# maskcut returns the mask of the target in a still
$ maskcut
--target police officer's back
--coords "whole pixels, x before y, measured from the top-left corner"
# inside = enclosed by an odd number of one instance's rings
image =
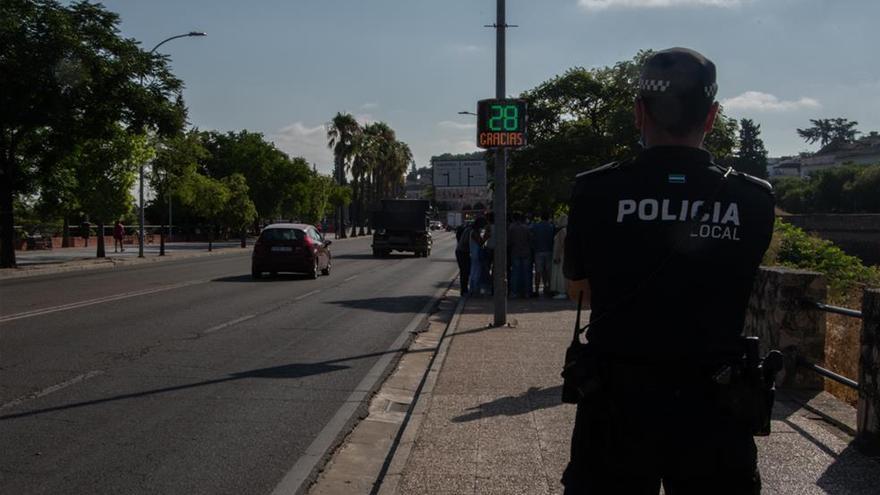
[[[750,433],[715,410],[711,374],[742,353],[741,335],[747,302],[756,270],[772,235],[774,197],[767,182],[714,165],[710,154],[699,147],[717,112],[714,64],[692,50],[672,49],[652,54],[642,71],[635,113],[646,149],[632,160],[612,164],[578,175],[572,200],[565,256],[566,278],[587,281],[592,312],[588,340],[601,365],[605,392],[581,401],[573,437],[572,460],[565,477],[567,493],[650,493],[663,477],[668,493],[755,493],[760,490],[755,471],[755,447]],[[693,437],[691,429],[708,429]]]

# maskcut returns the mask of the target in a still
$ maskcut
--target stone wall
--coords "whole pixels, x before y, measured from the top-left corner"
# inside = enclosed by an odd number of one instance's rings
[[[804,300],[824,302],[826,298],[826,282],[821,273],[778,267],[761,267],[757,273],[746,316],[745,334],[760,337],[762,356],[772,349],[782,350],[786,356],[786,367],[777,382],[783,386],[797,388],[822,389],[824,384],[822,377],[815,373],[796,366],[797,357],[820,365],[824,364],[825,350],[826,318],[824,313],[803,303]]]
[[[880,214],[805,214],[781,217],[784,221],[822,238],[833,242],[849,254],[860,257],[866,264],[880,264]]]

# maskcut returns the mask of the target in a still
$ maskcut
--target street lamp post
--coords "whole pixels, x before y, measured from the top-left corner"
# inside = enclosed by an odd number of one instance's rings
[[[144,185],[145,164],[141,163],[139,170],[139,204],[140,208],[139,223],[139,243],[138,258],[144,258],[144,248],[145,234],[144,230],[145,220]],[[199,37],[208,35],[204,32],[200,32],[192,31],[187,33],[173,36],[165,39],[160,42],[151,49],[149,53],[152,55],[160,46],[169,41],[180,38],[187,37]]]

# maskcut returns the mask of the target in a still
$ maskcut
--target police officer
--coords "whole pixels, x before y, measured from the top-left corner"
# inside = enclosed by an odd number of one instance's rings
[[[586,338],[597,366],[598,389],[579,400],[571,448],[571,459],[563,478],[567,494],[658,494],[661,481],[667,494],[749,494],[761,492],[755,445],[749,425],[723,408],[717,374],[742,357],[742,332],[747,304],[756,270],[770,241],[774,219],[774,201],[771,186],[763,180],[717,166],[702,144],[718,113],[715,64],[691,49],[673,48],[651,54],[642,67],[634,112],[644,150],[632,160],[610,164],[578,175],[572,198],[564,260],[565,277],[582,283],[591,312]]]

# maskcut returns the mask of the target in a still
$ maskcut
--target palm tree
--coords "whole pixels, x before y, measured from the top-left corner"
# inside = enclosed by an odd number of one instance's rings
[[[334,173],[335,179],[339,185],[346,185],[346,166],[354,151],[354,141],[362,129],[352,114],[338,112],[330,122],[327,129],[328,146],[334,152]],[[345,238],[343,207],[338,207],[336,213],[334,222],[337,237]]]

